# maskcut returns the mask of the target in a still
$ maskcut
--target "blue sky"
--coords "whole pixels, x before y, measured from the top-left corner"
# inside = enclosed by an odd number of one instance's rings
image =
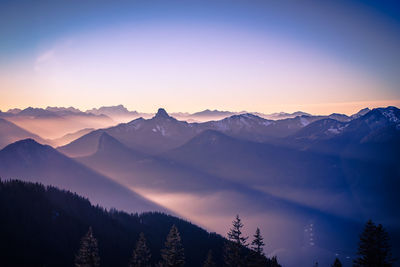
[[[161,105],[172,111],[195,111],[206,108],[258,111],[262,112],[303,110],[320,113],[339,112],[350,113],[363,106],[398,105],[400,98],[398,86],[400,79],[400,7],[395,1],[205,1],[0,1],[0,109],[31,106],[74,106],[85,108],[122,103],[132,109],[152,111]]]

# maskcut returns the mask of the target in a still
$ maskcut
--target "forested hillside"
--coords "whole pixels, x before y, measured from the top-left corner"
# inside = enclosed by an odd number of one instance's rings
[[[186,221],[166,214],[156,213],[129,214],[115,210],[108,211],[98,206],[94,206],[86,199],[78,195],[52,187],[45,187],[40,184],[13,180],[11,181],[0,181],[0,250],[1,266],[73,266],[77,254],[79,250],[81,238],[91,229],[98,242],[98,252],[100,259],[100,266],[128,266],[135,245],[139,238],[140,233],[144,233],[147,245],[152,256],[150,261],[156,265],[161,259],[160,252],[163,248],[168,234],[172,226],[176,226],[180,234],[185,256],[185,266],[202,266],[208,255],[212,250],[213,260],[219,267],[223,263],[224,247],[227,243],[226,239],[214,233],[210,233]],[[247,255],[250,250],[243,249]]]

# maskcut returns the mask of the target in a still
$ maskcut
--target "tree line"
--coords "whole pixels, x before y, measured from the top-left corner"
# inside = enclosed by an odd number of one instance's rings
[[[224,248],[224,264],[228,267],[280,267],[275,255],[272,259],[267,258],[264,253],[263,248],[265,244],[259,228],[255,231],[254,238],[249,245],[247,242],[248,237],[243,236],[242,230],[243,224],[239,216],[237,215],[227,235],[228,238]],[[167,235],[164,247],[161,251],[161,260],[154,267],[181,267],[185,266],[185,261],[184,248],[182,244],[181,237],[177,227],[174,224]],[[100,266],[100,259],[97,241],[94,236],[92,228],[90,226],[88,231],[81,241],[80,248],[75,258],[75,267],[96,267]],[[139,238],[134,249],[128,267],[149,267],[153,266],[151,261],[152,255],[147,245],[144,233],[140,233]],[[216,267],[217,265],[214,260],[212,250],[209,251],[202,267]]]
[[[270,259],[266,257],[263,251],[265,244],[259,228],[257,228],[250,245],[247,241],[248,237],[244,236],[242,232],[243,224],[238,214],[227,234],[227,241],[224,248],[224,264],[228,267],[280,267],[276,255]],[[381,224],[375,225],[370,219],[366,224],[364,230],[360,236],[357,258],[353,262],[353,267],[391,267],[395,261],[392,256],[388,234]],[[161,261],[154,266],[156,267],[183,267],[185,263],[184,249],[181,240],[180,234],[176,226],[173,224],[166,239],[164,247],[161,251]],[[75,260],[75,267],[96,267],[100,266],[100,259],[97,245],[97,241],[93,234],[91,226],[88,232],[81,240],[81,246]],[[151,253],[146,243],[146,239],[143,233],[140,233],[139,238],[133,251],[128,267],[151,267]],[[210,249],[204,262],[203,267],[215,267],[218,265],[214,261],[212,252]],[[340,260],[336,258],[331,266],[334,267],[342,267]],[[314,267],[318,267],[318,263],[315,263]]]

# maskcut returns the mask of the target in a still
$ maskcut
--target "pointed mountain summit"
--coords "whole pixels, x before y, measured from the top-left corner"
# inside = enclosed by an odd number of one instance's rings
[[[122,144],[114,138],[105,132],[102,132],[100,135],[98,143],[98,151],[106,151],[110,149],[111,148],[122,146]]]
[[[96,130],[92,131],[85,135],[84,135],[68,144],[57,148],[57,150],[66,155],[69,157],[81,157],[86,156],[92,154],[96,152],[98,147],[98,142],[101,135],[104,131],[100,129],[101,130]]]
[[[119,162],[125,162],[127,165],[130,162],[125,159],[133,159],[133,158],[137,159],[145,157],[145,155],[132,149],[127,147],[115,138],[105,132],[102,132],[99,138],[98,144],[98,148],[96,152],[93,156],[98,157],[104,157],[104,156],[108,157],[110,156],[115,158],[113,159],[119,158]]]
[[[167,118],[169,119],[173,117],[170,117],[164,108],[159,108],[157,112],[153,118]]]
[[[29,156],[38,156],[38,154],[33,154],[36,153],[41,153],[46,150],[47,150],[52,147],[46,145],[42,145],[37,142],[33,139],[32,138],[28,138],[26,139],[20,140],[13,143],[5,147],[1,152],[6,153],[15,153],[20,155]]]
[[[197,130],[188,123],[184,121],[179,121],[169,115],[164,109],[160,108],[154,117],[150,119],[139,118],[127,123],[121,123],[116,126],[100,130],[94,131],[76,140],[65,146],[59,148],[60,151],[72,157],[80,157],[87,156],[97,151],[98,143],[101,133],[105,132],[129,148],[147,154],[154,154],[165,151],[183,144],[188,140],[197,134]]]

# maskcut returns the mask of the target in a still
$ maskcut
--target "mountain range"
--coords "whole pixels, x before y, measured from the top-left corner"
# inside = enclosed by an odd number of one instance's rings
[[[351,264],[359,232],[365,220],[371,218],[387,226],[395,241],[400,240],[400,211],[397,204],[400,185],[400,110],[395,107],[365,109],[351,116],[332,114],[328,116],[315,116],[303,113],[296,117],[276,120],[267,119],[250,113],[236,114],[220,120],[201,122],[190,122],[178,120],[161,108],[151,119],[138,118],[128,122],[91,131],[87,130],[75,135],[80,137],[56,150],[29,140],[13,143],[0,151],[0,177],[15,178],[51,184],[77,192],[107,207],[115,206],[130,211],[124,199],[150,210],[166,210],[190,219],[203,226],[222,233],[234,214],[239,213],[248,219],[247,224],[252,228],[259,225],[266,234],[270,245],[267,252],[282,257],[285,266],[303,265],[318,257],[320,264],[329,264],[334,254],[342,255],[345,266]],[[93,190],[103,193],[97,196],[87,188],[88,184],[95,186]],[[309,234],[311,224],[313,235]],[[120,195],[124,197],[104,197]],[[395,246],[396,254],[400,248]]]
[[[51,107],[47,107],[46,109],[29,107],[22,110],[15,109],[8,112],[0,113],[0,118],[4,119],[15,124],[24,129],[46,139],[48,144],[59,145],[59,140],[53,143],[50,141],[54,139],[56,140],[62,138],[64,135],[76,132],[86,128],[92,128],[96,129],[105,127],[109,127],[116,124],[114,120],[107,116],[102,114],[100,115],[95,115],[90,113],[86,113],[72,107],[67,108]]]
[[[86,116],[84,115],[93,116],[93,115],[100,116],[107,116],[119,122],[124,121],[130,118],[131,120],[139,117],[150,118],[156,114],[152,113],[148,113],[128,110],[124,105],[117,105],[115,106],[103,106],[98,108],[94,108],[83,111],[73,107],[57,107],[35,108],[29,107],[25,109],[17,109],[19,108],[10,109],[6,112],[0,112],[0,117],[24,116],[43,117],[66,116],[73,115]],[[269,120],[278,120],[298,117],[299,116],[313,116],[313,115],[302,111],[297,111],[292,113],[282,112],[272,113],[268,114],[257,112],[240,111],[240,112],[214,110],[206,109],[205,110],[193,113],[183,112],[177,112],[171,113],[172,116],[180,120],[184,120],[190,122],[202,122],[210,120],[220,120],[235,115],[250,113]],[[356,116],[365,115],[370,109],[366,108],[350,116],[344,114],[334,113],[323,117],[328,117],[343,120],[349,120]],[[314,115],[318,116],[322,115]]]

